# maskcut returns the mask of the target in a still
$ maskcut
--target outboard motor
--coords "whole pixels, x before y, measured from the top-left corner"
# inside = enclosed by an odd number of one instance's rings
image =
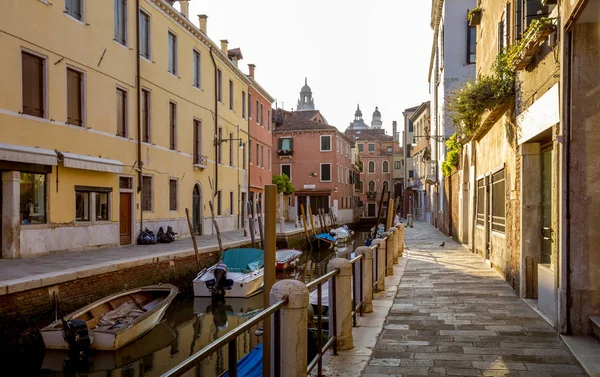
[[[207,288],[211,291],[212,295],[221,296],[225,295],[225,290],[230,290],[233,286],[233,280],[227,279],[227,275],[228,267],[223,263],[218,263],[213,271],[214,279],[208,280],[206,282]]]
[[[69,345],[69,350],[81,354],[89,350],[91,342],[86,322],[80,319],[74,319],[67,321],[63,318],[61,320],[63,325],[62,334],[65,341]]]

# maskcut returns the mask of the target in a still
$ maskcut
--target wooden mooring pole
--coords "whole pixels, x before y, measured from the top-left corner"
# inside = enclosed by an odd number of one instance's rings
[[[275,257],[276,243],[276,226],[277,220],[276,207],[277,185],[265,185],[265,223],[264,254],[264,281],[263,308],[268,308],[270,305],[270,293],[275,281],[275,272],[276,261]],[[271,369],[271,352],[272,348],[271,339],[271,316],[264,318],[263,325],[263,377],[270,377]]]

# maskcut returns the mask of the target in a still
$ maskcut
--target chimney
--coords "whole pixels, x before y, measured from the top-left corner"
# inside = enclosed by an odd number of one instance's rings
[[[228,54],[228,40],[224,39],[219,41],[222,43],[221,44],[221,49],[227,56]]]
[[[255,76],[255,67],[257,67],[253,64],[248,64],[249,71],[249,75],[253,80]]]
[[[399,142],[398,138],[397,127],[397,122],[395,121],[393,121],[393,139],[395,142]]]
[[[206,36],[207,34],[207,18],[209,17],[205,14],[200,14],[202,15],[198,15],[199,21],[199,28]]]
[[[179,0],[181,12],[185,17],[189,19],[189,0]]]

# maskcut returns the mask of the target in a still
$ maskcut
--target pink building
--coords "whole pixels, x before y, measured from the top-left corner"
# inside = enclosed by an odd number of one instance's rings
[[[285,111],[279,108],[274,115],[275,128],[273,132],[273,174],[285,174],[289,176],[295,188],[295,195],[290,196],[290,218],[300,213],[299,205],[310,206],[314,214],[321,208],[328,212],[332,210],[339,224],[354,222],[355,190],[356,174],[353,170],[351,156],[352,141],[335,127],[328,124],[322,115],[318,110]],[[313,108],[312,95],[306,84],[301,93],[304,102]]]

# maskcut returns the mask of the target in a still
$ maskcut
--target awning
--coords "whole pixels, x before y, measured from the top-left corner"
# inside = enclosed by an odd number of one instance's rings
[[[532,139],[536,136],[560,122],[559,84],[557,83],[532,104],[530,107],[519,115],[516,120],[519,131],[518,144],[520,145]]]
[[[103,158],[87,156],[63,152],[62,153],[64,167],[78,169],[89,170],[113,173],[123,173],[123,165],[121,161]]]
[[[49,165],[54,166],[58,165],[58,161],[57,156],[54,150],[45,149],[33,147],[22,146],[0,143],[0,160],[43,165]]]

